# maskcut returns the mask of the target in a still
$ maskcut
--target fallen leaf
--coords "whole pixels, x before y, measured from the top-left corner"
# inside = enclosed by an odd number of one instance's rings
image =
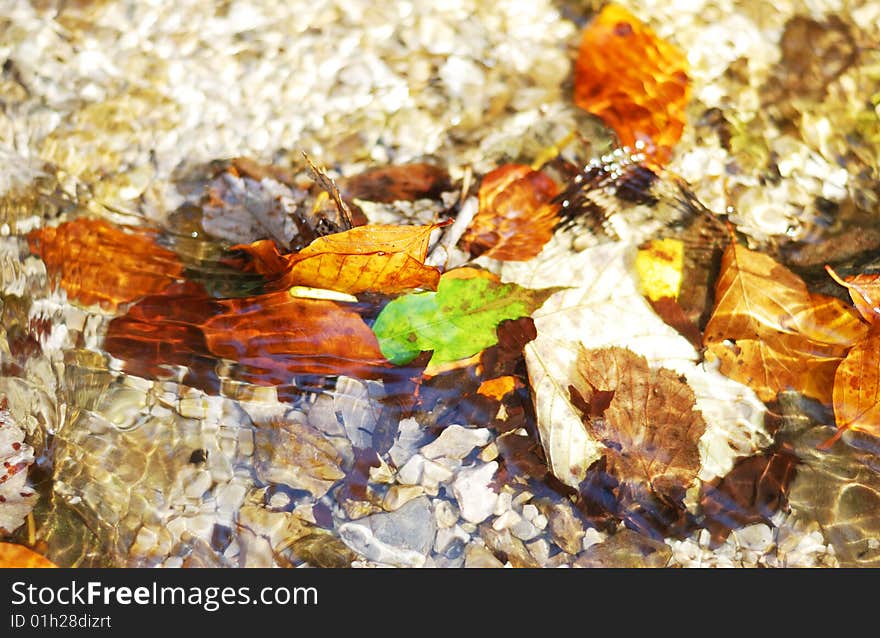
[[[436,292],[413,293],[393,300],[381,311],[373,327],[383,353],[391,362],[399,365],[408,363],[424,350],[434,351],[429,365],[437,365],[462,359],[475,354],[497,342],[496,327],[503,321],[527,316],[544,302],[555,289],[531,290],[512,284],[504,284],[477,274],[463,279],[454,270],[442,276]]]
[[[37,553],[21,545],[4,542],[0,542],[0,568],[53,568],[57,567],[54,563]]]
[[[701,464],[698,443],[706,428],[702,414],[695,409],[696,397],[684,377],[666,368],[650,368],[646,359],[625,348],[614,347],[595,350],[581,348],[577,363],[579,377],[570,388],[576,404],[583,413],[584,423],[589,434],[604,446],[605,470],[623,484],[628,484],[630,493],[646,492],[658,499],[663,506],[684,511],[683,499],[686,491],[696,479]]]
[[[329,289],[354,294],[365,292],[378,292],[389,295],[420,288],[435,290],[441,274],[437,269],[424,264],[431,233],[443,224],[433,224],[425,226],[390,226],[378,225],[364,226],[319,238],[297,253],[282,256],[273,242],[265,241],[232,247],[249,255],[251,261],[244,267],[266,277],[268,290],[278,290],[298,286]]]
[[[181,276],[184,269],[175,253],[156,244],[157,232],[145,229],[115,226],[101,219],[80,218],[54,227],[48,227],[32,231],[28,236],[30,250],[41,257],[45,263],[49,278],[66,291],[69,298],[85,305],[97,304],[109,312],[115,312],[119,305],[162,290]]]
[[[577,557],[574,566],[582,568],[616,568],[623,569],[646,568],[665,568],[672,558],[672,549],[661,540],[651,539],[630,530],[623,529],[618,531],[603,542],[593,545]]]
[[[294,419],[256,424],[254,446],[256,476],[264,483],[284,484],[294,489],[307,490],[317,499],[322,498],[332,486],[345,477],[340,456],[333,444],[319,431],[304,421]]]
[[[706,480],[727,474],[737,457],[752,455],[771,442],[763,424],[765,408],[750,389],[708,367],[696,364],[698,354],[690,344],[657,316],[640,293],[634,271],[635,247],[622,242],[606,243],[571,254],[565,241],[553,239],[539,256],[527,263],[506,262],[502,269],[503,278],[531,288],[555,285],[565,286],[532,314],[538,338],[524,346],[524,350],[540,438],[553,473],[562,483],[578,488],[590,466],[601,457],[601,445],[587,433],[579,412],[571,405],[568,387],[577,374],[575,357],[581,343],[586,348],[626,347],[647,358],[651,366],[670,368],[686,376],[696,395],[697,408],[702,412],[708,426],[699,446],[701,461],[700,478]]]
[[[477,393],[492,399],[499,401],[506,395],[514,390],[516,383],[516,379],[511,375],[504,376],[486,380],[481,383],[477,390]]]
[[[763,401],[770,401],[782,390],[793,389],[829,404],[835,371],[849,348],[864,337],[868,328],[847,305],[835,298],[810,293],[800,278],[768,256],[731,243],[723,254],[720,275],[716,283],[716,299],[714,311],[705,329],[704,344],[720,361],[721,372],[752,387]]]
[[[558,220],[559,206],[551,201],[559,193],[559,187],[548,175],[524,165],[508,164],[492,171],[483,178],[478,194],[479,204],[478,212],[461,240],[462,246],[474,256],[482,255],[504,261],[525,261],[537,255],[552,235]]]
[[[826,266],[826,271],[837,283],[847,288],[857,310],[865,321],[872,324],[880,315],[880,274],[863,274],[847,277],[842,280],[830,266]]]
[[[771,518],[775,513],[786,508],[789,485],[796,476],[799,459],[787,445],[750,457],[740,459],[727,475],[710,483],[703,483],[700,492],[700,506],[705,519],[704,525],[709,530],[716,545],[724,541],[731,531],[751,524],[760,523],[772,525]]]
[[[672,148],[681,136],[686,120],[685,108],[689,92],[686,57],[677,47],[657,36],[655,32],[622,7],[609,3],[583,31],[574,77],[574,100],[578,106],[599,117],[616,132],[623,146],[635,147],[638,141],[645,145],[647,155],[662,165],[670,158]]]
[[[294,375],[343,375],[372,378],[383,375],[389,367],[372,332],[359,314],[348,305],[330,301],[294,297],[283,291],[236,299],[211,299],[202,289],[188,282],[185,286],[170,289],[164,294],[151,296],[134,305],[125,316],[114,319],[109,325],[105,347],[112,355],[125,361],[125,371],[147,377],[167,375],[166,366],[177,365],[190,368],[190,372],[203,376],[212,374],[219,357],[240,363],[234,372],[239,379],[259,385],[289,385]]]
[[[437,199],[442,193],[451,189],[450,177],[446,169],[432,164],[424,163],[413,163],[401,165],[373,168],[357,175],[339,180],[344,198],[351,200],[358,199],[387,203],[398,201],[411,201],[419,199]]]
[[[371,330],[358,314],[344,305],[332,301],[296,298],[283,291],[247,298],[222,300],[219,304],[222,311],[201,324],[208,348],[214,355],[237,361],[242,367],[240,373],[243,380],[262,385],[276,385],[290,383],[293,375],[320,375],[337,376],[342,374],[362,378],[377,378],[388,367]]]
[[[839,437],[845,430],[852,429],[880,437],[880,323],[873,326],[867,337],[855,345],[847,354],[835,371],[833,385],[833,404],[836,423],[839,429],[835,437]]]
[[[656,302],[663,298],[677,299],[679,293],[681,289],[684,254],[684,245],[682,241],[677,239],[668,238],[664,239],[651,240],[644,246],[639,249],[636,258],[636,269],[638,273],[642,292],[650,300]]]

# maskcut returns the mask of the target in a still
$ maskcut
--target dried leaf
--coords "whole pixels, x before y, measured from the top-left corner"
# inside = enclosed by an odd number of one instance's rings
[[[862,318],[869,323],[873,323],[880,315],[880,274],[863,274],[847,277],[842,280],[830,266],[826,266],[826,271],[837,283],[847,288],[855,306]]]
[[[686,120],[685,108],[689,92],[686,57],[677,47],[657,36],[655,32],[622,7],[610,3],[584,30],[575,69],[575,104],[599,117],[616,132],[623,145],[633,147],[639,142],[645,143],[647,155],[662,165],[670,158],[672,148],[681,136]]]
[[[704,342],[709,350],[721,360],[721,372],[752,387],[763,401],[770,401],[782,390],[794,389],[826,403],[830,402],[835,370],[849,348],[866,334],[867,328],[850,308],[838,299],[810,293],[801,279],[768,256],[731,243],[723,255],[720,275],[716,285],[716,305],[705,331]]]
[[[549,176],[524,165],[509,164],[492,171],[484,177],[479,190],[479,210],[462,239],[462,246],[474,256],[482,255],[504,261],[524,261],[536,256],[552,235],[558,220],[559,205],[551,202],[560,189]]]
[[[440,194],[451,189],[450,177],[445,168],[426,163],[413,163],[401,165],[374,168],[357,175],[340,180],[341,191],[347,200],[360,199],[370,201],[388,203],[399,201],[411,201],[427,198],[434,199],[439,198]]]
[[[722,542],[732,530],[756,523],[772,524],[769,518],[786,507],[789,485],[796,475],[799,459],[788,445],[740,460],[726,476],[711,483],[701,485],[700,498],[701,509],[706,518],[705,524],[716,544]]]
[[[853,347],[836,370],[833,383],[833,404],[836,423],[839,429],[837,436],[847,429],[852,429],[880,437],[880,324],[875,324],[866,338]]]
[[[638,273],[643,294],[650,300],[655,302],[663,298],[676,299],[681,289],[684,254],[684,245],[682,241],[677,239],[669,238],[649,241],[645,246],[639,249],[636,259],[636,269]]]
[[[326,439],[322,433],[305,422],[292,420],[271,422],[258,425],[255,434],[255,467],[258,478],[265,483],[283,484],[295,489],[301,489],[312,493],[316,499],[322,498],[334,484],[346,475],[341,469],[342,461],[335,447]]]
[[[53,568],[57,567],[54,563],[37,553],[21,545],[12,543],[0,542],[0,568]]]
[[[680,504],[686,490],[696,478],[700,465],[698,442],[707,428],[702,415],[695,407],[696,396],[684,378],[667,368],[651,369],[646,359],[625,348],[613,347],[599,350],[580,349],[577,365],[580,378],[574,388],[589,408],[585,415],[584,422],[590,435],[604,445],[603,453],[607,461],[607,471],[622,482],[635,484],[659,497],[666,504]]]
[[[527,316],[544,302],[555,289],[531,290],[512,284],[505,284],[479,275],[479,271],[468,270],[474,275],[461,279],[461,272],[452,271],[442,276],[436,292],[413,293],[393,300],[382,310],[373,327],[383,352],[390,362],[400,365],[407,363],[423,351],[433,350],[430,366],[455,361],[475,354],[497,342],[496,327],[503,321]]]
[[[212,375],[218,357],[240,362],[235,372],[242,380],[261,385],[281,385],[290,383],[294,375],[347,375],[359,377],[380,377],[388,367],[372,332],[360,316],[347,305],[325,300],[296,298],[283,291],[245,298],[220,300],[210,298],[198,287],[188,283],[185,287],[174,287],[162,295],[153,295],[134,305],[124,317],[114,319],[109,325],[105,347],[112,355],[125,361],[125,370],[143,376],[161,376],[169,364],[190,367],[190,373],[203,378]]]
[[[530,287],[561,285],[567,287],[551,296],[533,315],[538,337],[524,348],[540,438],[553,472],[558,479],[575,488],[584,479],[588,467],[601,457],[601,445],[588,434],[582,423],[581,414],[571,405],[568,387],[577,376],[575,359],[580,344],[590,348],[624,346],[646,357],[652,366],[663,366],[685,374],[697,397],[697,405],[709,426],[699,446],[702,464],[700,478],[706,480],[728,473],[738,456],[751,455],[769,443],[763,422],[764,407],[751,390],[709,368],[696,364],[697,352],[687,341],[658,318],[639,291],[633,270],[634,248],[620,242],[603,244],[572,255],[563,243],[553,239],[538,257],[528,262],[505,264],[502,273],[505,279]]]
[[[232,247],[248,254],[251,260],[246,269],[262,274],[268,279],[267,289],[278,290],[298,286],[329,289],[354,294],[370,291],[391,295],[419,288],[435,290],[441,275],[437,269],[424,265],[431,233],[442,224],[424,226],[364,226],[319,238],[296,254],[281,255],[272,241],[264,241]]]
[[[173,252],[156,244],[157,232],[145,229],[114,226],[101,219],[80,218],[60,225],[36,230],[28,234],[29,248],[45,262],[49,278],[66,291],[69,298],[85,305],[99,304],[105,310],[113,312],[119,305],[162,290],[182,275],[184,268]]]

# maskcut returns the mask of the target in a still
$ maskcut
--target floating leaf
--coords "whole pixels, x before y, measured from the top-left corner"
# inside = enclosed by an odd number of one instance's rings
[[[45,261],[48,276],[67,292],[68,297],[84,305],[98,304],[107,311],[115,311],[119,305],[162,290],[182,275],[183,267],[175,253],[156,244],[157,232],[145,229],[115,226],[101,219],[80,218],[60,225],[36,230],[28,235],[30,249]]]
[[[299,286],[330,289],[352,294],[370,291],[386,294],[394,294],[419,288],[435,290],[441,274],[437,269],[424,265],[431,233],[442,224],[424,226],[390,226],[378,225],[364,226],[319,238],[297,253],[282,256],[273,242],[265,241],[232,247],[248,253],[252,259],[247,268],[267,277],[269,289],[276,290]]]
[[[846,429],[853,429],[880,437],[880,324],[875,324],[866,338],[853,347],[836,370],[833,383],[833,403],[836,423],[839,429],[838,436]]]
[[[782,390],[793,389],[829,404],[835,371],[849,348],[866,334],[867,328],[850,308],[838,299],[810,293],[800,278],[770,257],[731,243],[722,257],[721,272],[716,284],[716,305],[705,331],[704,342],[709,350],[721,360],[721,372],[752,387],[763,401],[770,401]]]
[[[0,542],[0,568],[53,568],[57,567],[54,563],[37,553],[21,545],[12,543]]]
[[[294,419],[289,421],[274,421],[258,425],[255,434],[255,467],[258,478],[265,483],[282,484],[294,489],[301,489],[312,493],[316,499],[322,498],[334,484],[346,476],[341,468],[342,460],[332,444],[322,433],[303,421]]]
[[[672,148],[681,136],[686,120],[685,108],[689,93],[686,56],[672,44],[658,37],[656,33],[619,5],[610,4],[584,29],[574,75],[574,99],[578,106],[599,117],[616,132],[623,146],[634,147],[638,141],[645,145],[648,156],[663,165],[670,158]]]
[[[598,350],[580,349],[577,363],[579,377],[571,388],[576,404],[584,414],[584,423],[590,435],[604,446],[605,470],[628,489],[620,495],[644,493],[636,497],[641,506],[645,506],[644,494],[649,494],[658,500],[661,507],[684,510],[682,502],[685,492],[695,480],[701,465],[698,442],[707,427],[702,415],[695,407],[696,396],[684,378],[668,368],[651,369],[646,359],[625,348],[614,347]]]
[[[509,164],[492,171],[484,177],[479,190],[479,210],[462,239],[463,246],[474,256],[481,255],[504,261],[524,261],[536,256],[550,238],[557,223],[559,206],[551,202],[560,189],[550,177],[525,165]]]
[[[831,267],[826,266],[826,270],[837,283],[847,288],[855,306],[862,318],[869,323],[873,323],[880,315],[880,274],[861,274],[841,279]]]
[[[442,193],[451,189],[450,177],[445,168],[426,163],[414,163],[401,165],[374,168],[357,175],[340,180],[340,186],[345,199],[359,199],[377,202],[389,203],[397,201],[411,201],[424,198],[437,199]]]
[[[441,276],[437,292],[413,293],[391,301],[380,313],[373,328],[383,353],[391,362],[399,365],[407,363],[424,350],[434,351],[430,364],[435,365],[455,361],[475,354],[497,342],[496,327],[503,321],[527,316],[544,302],[555,290],[531,290],[512,284],[502,284],[497,280],[478,275],[476,270],[469,278],[461,278],[463,268]]]

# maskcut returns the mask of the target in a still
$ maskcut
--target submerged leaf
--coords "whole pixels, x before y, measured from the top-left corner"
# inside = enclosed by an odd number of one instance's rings
[[[768,256],[731,243],[723,255],[720,275],[716,285],[716,305],[705,330],[704,345],[720,360],[723,373],[752,387],[763,401],[772,400],[780,390],[793,389],[829,404],[835,371],[849,348],[865,336],[867,328],[850,308],[838,299],[810,293],[800,278]]]
[[[340,185],[343,195],[348,199],[360,199],[370,201],[388,203],[399,201],[410,201],[426,198],[436,199],[442,193],[451,189],[449,174],[444,168],[426,163],[414,163],[400,165],[374,168],[354,176],[340,180]]]
[[[833,385],[833,404],[836,423],[839,429],[838,435],[848,428],[880,437],[880,324],[875,324],[866,338],[853,347],[836,370]]]
[[[579,404],[586,409],[584,422],[590,434],[605,446],[603,453],[607,461],[607,471],[620,481],[636,484],[657,496],[665,503],[679,505],[686,490],[695,479],[700,468],[698,442],[707,428],[702,415],[695,407],[695,394],[683,377],[666,368],[651,369],[646,359],[625,348],[614,347],[597,350],[581,349],[578,358],[579,383],[572,390],[579,395]]]
[[[462,239],[462,244],[474,256],[482,255],[504,261],[524,261],[536,256],[550,238],[557,223],[559,206],[551,202],[560,190],[555,182],[545,174],[524,165],[509,164],[492,171],[484,177],[479,190],[479,210]]]
[[[669,160],[672,148],[681,136],[686,120],[685,108],[689,93],[686,57],[678,48],[658,37],[655,32],[622,7],[610,3],[584,30],[575,69],[575,104],[599,117],[616,132],[623,146],[635,147],[637,141],[646,145],[647,155],[661,164]]]
[[[861,274],[841,279],[832,268],[826,265],[826,270],[835,281],[848,289],[854,304],[859,313],[866,322],[872,323],[880,317],[880,274]]]
[[[329,289],[354,294],[370,291],[388,294],[394,294],[419,288],[436,289],[440,274],[437,269],[424,265],[431,234],[440,224],[424,226],[388,226],[376,225],[357,227],[347,231],[318,238],[296,254],[281,255],[272,241],[263,241],[233,247],[250,255],[251,260],[247,268],[267,277],[267,289],[278,290],[298,286]]]
[[[50,280],[55,280],[66,291],[69,298],[85,305],[98,304],[107,311],[115,311],[119,305],[162,290],[182,275],[184,268],[174,252],[160,246],[156,242],[157,233],[150,230],[115,226],[101,219],[80,218],[60,225],[36,230],[28,235],[30,249],[44,260]]]
[[[433,350],[430,364],[434,365],[455,361],[475,354],[497,342],[496,328],[502,321],[528,316],[553,293],[555,289],[531,290],[512,284],[503,284],[495,279],[481,276],[473,269],[458,269],[442,275],[436,292],[414,293],[392,300],[380,313],[373,328],[384,354],[391,362],[399,365],[407,363],[423,351]],[[466,278],[461,276],[465,270],[472,274]]]
[[[53,568],[57,567],[54,563],[37,553],[21,545],[12,543],[0,542],[0,568]]]

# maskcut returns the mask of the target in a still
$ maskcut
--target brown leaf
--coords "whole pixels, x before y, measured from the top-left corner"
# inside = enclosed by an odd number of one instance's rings
[[[836,438],[849,428],[880,437],[880,323],[874,325],[866,338],[854,346],[836,370],[833,381],[833,404],[836,423],[839,429]]]
[[[481,255],[504,261],[524,261],[536,256],[551,237],[558,220],[559,206],[551,202],[559,191],[557,184],[547,175],[524,165],[507,164],[491,172],[484,177],[479,190],[479,210],[461,241],[464,248],[474,256]]]
[[[293,286],[303,286],[335,290],[351,294],[358,294],[366,291],[394,294],[418,288],[436,290],[441,272],[424,264],[431,233],[442,224],[425,226],[390,226],[378,225],[364,226],[319,238],[297,253],[282,256],[273,242],[263,241],[232,247],[248,254],[251,260],[244,268],[263,275],[268,279],[267,288],[271,290],[287,289]]]
[[[824,402],[830,402],[835,370],[849,348],[865,336],[867,329],[852,309],[838,299],[810,293],[800,278],[770,257],[731,243],[722,257],[721,270],[716,286],[715,308],[705,330],[704,345],[721,360],[721,372],[752,387],[763,401],[772,400],[780,390],[793,389]]]
[[[112,355],[124,360],[126,371],[146,377],[162,376],[167,365],[182,365],[203,377],[212,375],[218,357],[229,359],[242,364],[234,371],[240,379],[259,385],[282,385],[290,383],[294,375],[344,375],[374,378],[383,375],[390,367],[380,351],[375,336],[359,314],[349,307],[332,301],[296,298],[283,291],[236,299],[212,299],[198,286],[189,283],[168,290],[165,294],[150,296],[133,306],[124,317],[114,319],[109,325],[105,347]]]
[[[310,492],[317,499],[322,498],[334,484],[346,476],[341,468],[342,460],[338,452],[322,433],[303,421],[292,420],[288,421],[275,421],[258,425],[255,434],[255,469],[258,477],[262,482],[280,484]]]
[[[708,484],[702,484],[700,494],[700,506],[706,518],[705,524],[711,533],[713,542],[717,544],[726,539],[730,531],[755,523],[771,524],[770,517],[778,511],[786,507],[789,485],[795,477],[799,460],[788,445],[753,456],[740,459],[727,475]]]
[[[397,201],[412,201],[425,198],[436,199],[442,193],[451,189],[450,177],[445,168],[423,162],[402,165],[373,168],[354,176],[340,180],[341,190],[346,199],[359,199],[376,202],[389,203]]]
[[[184,268],[174,252],[159,246],[156,242],[157,232],[145,229],[115,226],[101,219],[81,218],[58,225],[32,231],[28,236],[30,250],[41,257],[45,263],[49,278],[66,291],[69,298],[85,305],[97,304],[107,311],[115,311],[119,305],[162,290],[181,276]]]
[[[623,145],[633,147],[640,141],[646,146],[646,155],[661,165],[668,161],[672,148],[681,136],[686,120],[685,108],[689,91],[686,57],[676,46],[658,37],[656,33],[619,5],[610,4],[584,29],[574,75],[574,99],[578,106],[599,117],[616,132]]]
[[[830,266],[826,266],[826,271],[837,283],[847,288],[855,306],[862,318],[869,323],[873,323],[880,315],[880,274],[861,274],[841,279]]]
[[[608,472],[622,482],[634,484],[645,488],[668,504],[680,503],[685,491],[695,479],[700,467],[700,457],[697,443],[706,427],[701,413],[695,409],[695,395],[684,379],[667,368],[651,369],[645,358],[625,348],[614,347],[595,350],[581,349],[578,359],[578,371],[584,384],[575,389],[588,405],[598,401],[608,402],[601,416],[592,416],[592,409],[586,414],[585,425],[592,435],[605,445]]]
[[[21,545],[12,543],[0,542],[0,568],[53,568],[57,567],[53,562],[31,550]]]

